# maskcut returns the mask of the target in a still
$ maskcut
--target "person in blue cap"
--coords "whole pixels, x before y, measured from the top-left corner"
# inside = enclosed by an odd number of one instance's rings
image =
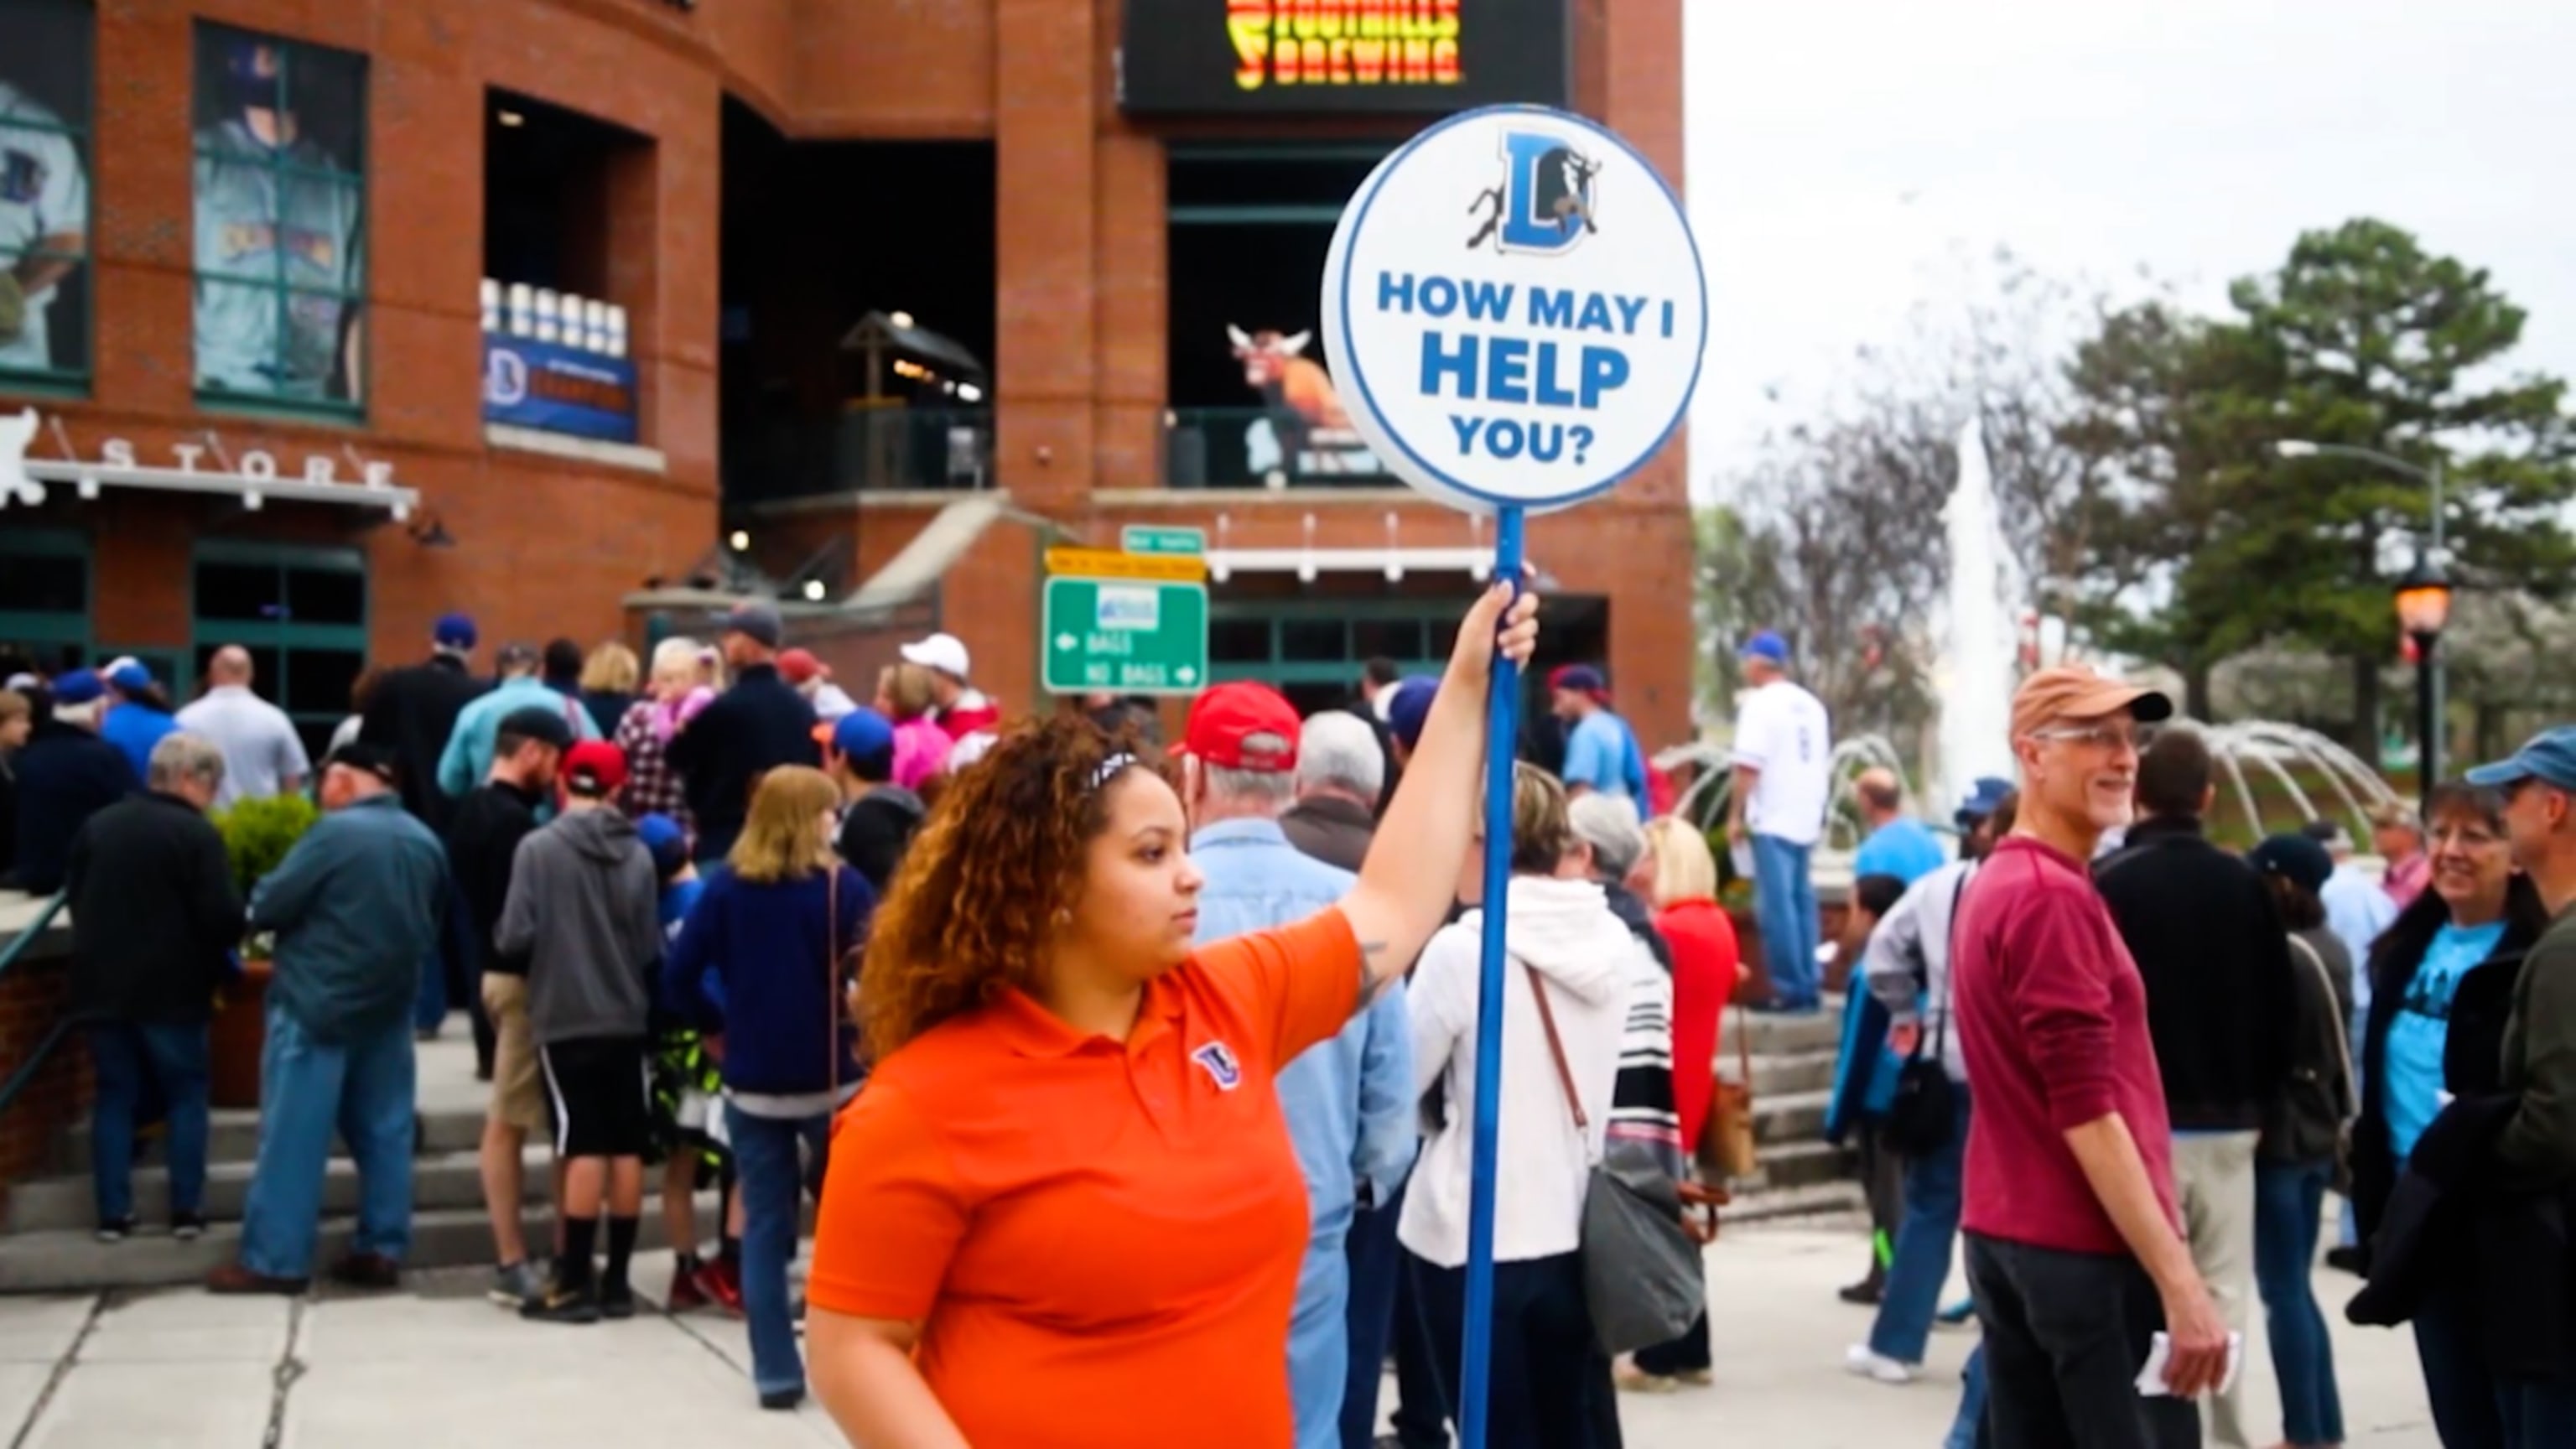
[[[657,988],[651,1073],[654,1145],[646,1164],[659,1160],[663,1176],[661,1199],[667,1237],[676,1255],[665,1309],[676,1314],[715,1302],[739,1305],[739,1289],[733,1285],[739,1262],[740,1203],[731,1186],[730,1153],[709,1129],[721,1101],[721,1068],[701,1033],[688,1023],[679,1005]],[[649,812],[635,820],[638,837],[652,857],[659,882],[658,913],[666,943],[674,942],[706,886],[692,857],[687,831],[670,815]],[[702,1257],[694,1194],[710,1185],[720,1185],[720,1207],[725,1214],[718,1257],[711,1263]]]
[[[142,780],[123,751],[99,736],[100,722],[106,706],[106,683],[94,669],[76,669],[58,676],[52,683],[53,717],[37,721],[29,744],[12,761],[18,781],[16,887],[38,896],[52,895],[64,885],[72,842],[87,819],[140,787]]]
[[[919,794],[893,783],[894,726],[878,710],[862,706],[813,729],[814,739],[823,747],[827,771],[841,790],[845,804],[835,838],[836,852],[882,896],[927,811]]]
[[[104,674],[108,700],[100,735],[126,755],[139,779],[147,777],[153,748],[178,726],[147,666],[129,658],[115,661]]]
[[[1727,830],[1732,845],[1750,852],[1763,959],[1773,989],[1770,1010],[1803,1013],[1819,1010],[1817,903],[1810,873],[1810,853],[1822,833],[1830,796],[1832,743],[1827,712],[1816,696],[1789,678],[1790,649],[1778,633],[1766,630],[1756,633],[1742,646],[1740,662],[1746,689],[1740,694],[1732,755],[1735,772]]]
[[[1437,692],[1437,680],[1417,676],[1404,679],[1395,685],[1388,705],[1386,718],[1394,764],[1399,770],[1409,762],[1413,750],[1418,742]]]
[[[1566,746],[1560,774],[1571,796],[1591,792],[1621,797],[1633,802],[1642,817],[1648,806],[1644,758],[1631,728],[1610,709],[1606,680],[1596,667],[1580,663],[1560,666],[1549,675],[1551,713],[1566,728]]]
[[[2562,725],[2535,736],[2510,758],[2467,771],[2468,784],[2502,796],[2502,819],[2514,863],[2536,889],[2549,920],[2512,982],[2494,1097],[2481,1099],[2465,1085],[2419,1140],[2415,1161],[2430,1159],[2452,1119],[2480,1112],[2481,1100],[2494,1103],[2476,1131],[2492,1133],[2471,1172],[2496,1184],[2475,1215],[2454,1220],[2443,1234],[2468,1267],[2454,1274],[2454,1297],[2438,1324],[2428,1306],[2416,1318],[2436,1425],[2446,1442],[2536,1446],[2576,1443],[2576,1347],[2557,1337],[2544,1346],[2530,1342],[2527,1325],[2564,1322],[2576,1301],[2564,1231],[2550,1226],[2576,1197],[2576,910],[2576,727]],[[2463,1240],[2473,1235],[2492,1248],[2476,1252]],[[2446,1350],[2438,1360],[2428,1328]]]
[[[369,696],[362,715],[359,740],[390,749],[397,759],[403,806],[434,831],[444,834],[453,817],[456,802],[437,785],[440,758],[465,707],[485,692],[485,684],[473,677],[471,660],[479,638],[474,620],[466,614],[450,611],[433,623],[430,654],[423,663],[387,670]]]

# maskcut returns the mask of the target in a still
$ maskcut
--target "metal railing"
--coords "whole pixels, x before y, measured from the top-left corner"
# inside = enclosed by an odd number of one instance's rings
[[[729,433],[722,459],[727,502],[757,502],[856,491],[929,490],[969,491],[991,486],[993,429],[991,408],[931,408],[853,405],[839,416],[825,421],[777,421]]]
[[[4,1112],[24,1093],[49,1060],[55,1048],[80,1024],[75,1014],[67,1011],[54,1023],[18,1067],[0,1082],[0,1112]],[[0,947],[0,975],[4,975],[44,933],[67,904],[68,891],[56,893],[5,947]]]
[[[1165,486],[1173,488],[1312,487],[1386,487],[1396,480],[1355,431],[1315,423],[1292,410],[1251,407],[1173,409],[1165,414],[1163,465]]]

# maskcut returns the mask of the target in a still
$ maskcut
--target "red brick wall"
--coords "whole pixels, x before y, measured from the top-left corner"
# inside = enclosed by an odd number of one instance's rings
[[[23,1093],[0,1114],[0,1196],[10,1185],[52,1167],[66,1128],[85,1115],[90,1095],[87,1045],[76,1034],[63,1038]],[[17,1072],[61,1019],[68,993],[67,961],[41,942],[0,976],[0,1081]]]
[[[433,552],[337,511],[275,505],[253,516],[178,497],[47,504],[45,521],[89,526],[100,540],[99,638],[134,645],[185,643],[188,541],[201,534],[365,542],[375,569],[373,647],[388,659],[415,655],[436,613],[470,608],[491,638],[618,633],[620,596],[651,574],[676,574],[713,541],[716,522],[719,127],[728,91],[796,138],[991,137],[997,170],[997,475],[1018,506],[1099,537],[1091,491],[1159,483],[1167,317],[1164,136],[1247,135],[1246,127],[1207,122],[1134,127],[1117,114],[1112,83],[1120,0],[729,0],[686,12],[657,0],[115,0],[101,5],[93,267],[99,357],[93,401],[56,403],[85,456],[116,435],[157,461],[170,440],[214,427],[234,454],[259,446],[286,460],[351,445],[423,492],[459,545]],[[356,425],[280,422],[200,411],[190,393],[189,27],[198,16],[359,52],[369,57],[369,413]],[[500,86],[601,117],[652,140],[610,177],[611,299],[628,306],[647,441],[668,456],[666,475],[494,450],[484,446],[477,366],[484,91]],[[1539,526],[1533,538],[1568,586],[1610,596],[1613,665],[1642,734],[1660,740],[1685,731],[1691,665],[1685,484],[1678,441],[1615,497]],[[1576,103],[1627,135],[1678,186],[1681,162],[1680,0],[1574,0]],[[1000,689],[1019,695],[1033,679],[1035,549],[1017,528],[987,537],[943,591],[943,608],[991,639],[970,639]],[[854,530],[862,579],[910,534],[900,515],[788,527],[797,539]],[[1377,541],[1385,503],[1312,498],[1327,541]],[[1400,136],[1409,124],[1334,118],[1277,127],[1313,137]],[[1406,507],[1408,542],[1437,527],[1430,511]]]

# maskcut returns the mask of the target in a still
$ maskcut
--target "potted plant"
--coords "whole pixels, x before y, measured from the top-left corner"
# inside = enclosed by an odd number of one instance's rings
[[[210,1100],[217,1108],[245,1108],[258,1106],[265,1039],[265,992],[273,970],[268,933],[246,935],[239,951],[243,971],[221,989],[210,1028]],[[261,880],[281,863],[300,838],[319,818],[318,808],[301,793],[238,801],[214,815],[237,885],[246,902]]]

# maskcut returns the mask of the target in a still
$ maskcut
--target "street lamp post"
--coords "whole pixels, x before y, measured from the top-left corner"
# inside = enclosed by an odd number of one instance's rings
[[[2428,468],[2370,447],[2285,439],[2274,446],[2278,456],[2289,460],[2327,455],[2363,460],[2424,483],[2429,491],[2429,540],[2397,591],[2401,623],[2417,645],[2417,685],[2419,712],[2419,769],[2423,791],[2428,793],[2438,780],[2441,724],[2447,713],[2445,667],[2437,652],[2438,637],[2447,621],[2451,589],[2446,573],[2444,474],[2439,458]],[[2429,632],[2420,632],[2407,616],[2410,592],[2418,597],[2419,614],[2431,620]],[[2424,581],[2420,590],[2409,587],[2420,575]]]
[[[2431,794],[2440,779],[2442,747],[2440,686],[2437,671],[2439,640],[2447,622],[2452,588],[2438,561],[2421,553],[2396,588],[2395,603],[2401,627],[2415,644],[2419,749],[2419,802],[2429,820]]]

